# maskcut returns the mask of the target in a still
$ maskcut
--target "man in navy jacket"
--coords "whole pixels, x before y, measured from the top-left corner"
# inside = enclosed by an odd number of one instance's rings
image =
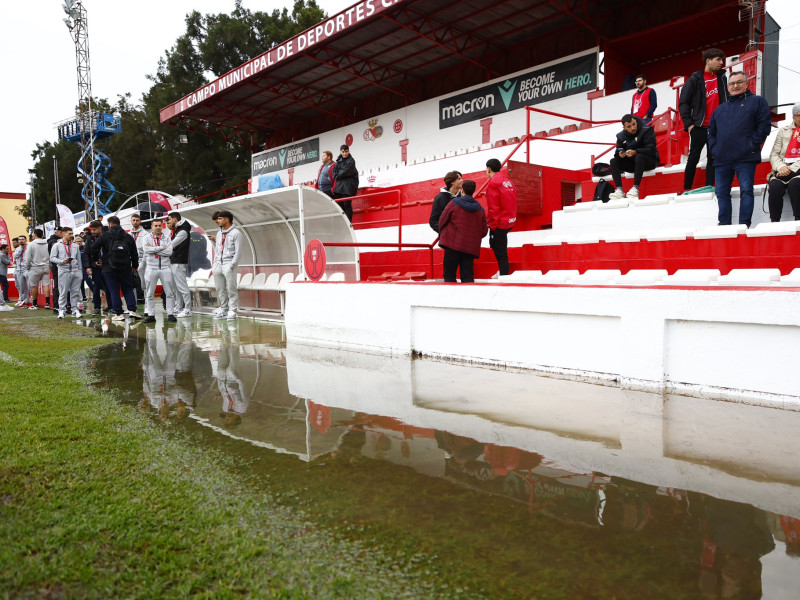
[[[716,184],[715,190],[719,206],[719,225],[730,225],[732,220],[731,189],[734,174],[738,177],[740,192],[739,223],[750,226],[754,205],[754,193],[753,189],[756,166],[761,162],[761,148],[771,130],[771,118],[768,104],[763,97],[754,94],[747,89],[748,77],[744,72],[738,71],[731,74],[728,86],[728,99],[714,112],[709,127],[709,149],[714,159]]]

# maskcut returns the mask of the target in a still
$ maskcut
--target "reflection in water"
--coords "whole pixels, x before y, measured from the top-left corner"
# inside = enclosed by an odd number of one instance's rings
[[[167,421],[187,420],[219,433],[307,461],[344,456],[356,468],[377,461],[407,467],[420,474],[419,491],[424,498],[426,481],[447,481],[463,490],[473,490],[480,503],[512,502],[530,515],[531,536],[542,529],[539,517],[560,525],[561,547],[582,532],[595,532],[596,553],[603,555],[614,547],[608,536],[625,535],[627,543],[639,538],[654,565],[672,565],[659,574],[659,589],[674,589],[667,595],[629,590],[621,582],[619,597],[794,598],[800,567],[800,469],[794,454],[800,413],[674,396],[661,396],[536,376],[526,372],[502,371],[427,360],[376,356],[298,346],[286,347],[281,326],[247,322],[215,323],[197,317],[174,326],[131,329],[121,350],[118,345],[106,367],[114,384],[143,390],[141,405]],[[142,381],[120,381],[119,373],[138,371],[124,367],[141,360]],[[391,470],[383,470],[381,478],[369,484],[391,495]],[[424,521],[430,508],[397,498]],[[488,534],[497,524],[482,523]],[[357,485],[349,477],[340,487]],[[622,574],[632,566],[616,564]]]

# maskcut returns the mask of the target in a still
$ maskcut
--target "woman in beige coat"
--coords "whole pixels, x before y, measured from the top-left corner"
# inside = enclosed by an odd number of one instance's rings
[[[780,221],[783,205],[783,197],[788,190],[794,220],[800,220],[800,101],[792,107],[792,122],[780,129],[774,143],[770,156],[772,171],[768,177],[769,206],[770,218],[772,222]]]

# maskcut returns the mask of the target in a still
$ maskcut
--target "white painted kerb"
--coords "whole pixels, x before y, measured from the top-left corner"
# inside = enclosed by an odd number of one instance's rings
[[[290,341],[381,353],[431,355],[565,373],[603,380],[617,379],[628,388],[655,390],[676,387],[689,393],[737,397],[762,394],[770,396],[772,402],[800,403],[800,382],[790,363],[800,345],[800,292],[789,290],[692,289],[579,287],[567,286],[404,284],[398,283],[291,284],[287,292],[286,331]]]

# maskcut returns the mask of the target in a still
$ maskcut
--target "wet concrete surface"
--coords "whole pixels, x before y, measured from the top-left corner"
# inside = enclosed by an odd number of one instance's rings
[[[416,358],[372,355],[286,344],[283,326],[244,319],[231,323],[199,315],[172,324],[86,324],[122,339],[99,351],[93,362],[97,382],[114,388],[123,400],[215,449],[237,454],[253,479],[316,515],[321,525],[347,531],[356,524],[393,539],[405,536],[420,548],[460,558],[450,567],[478,574],[469,579],[489,595],[526,598],[525,583],[552,577],[552,597],[685,598],[796,598],[800,569],[800,462],[796,457],[800,412],[678,396],[650,394],[534,375],[530,372],[494,369]]]

